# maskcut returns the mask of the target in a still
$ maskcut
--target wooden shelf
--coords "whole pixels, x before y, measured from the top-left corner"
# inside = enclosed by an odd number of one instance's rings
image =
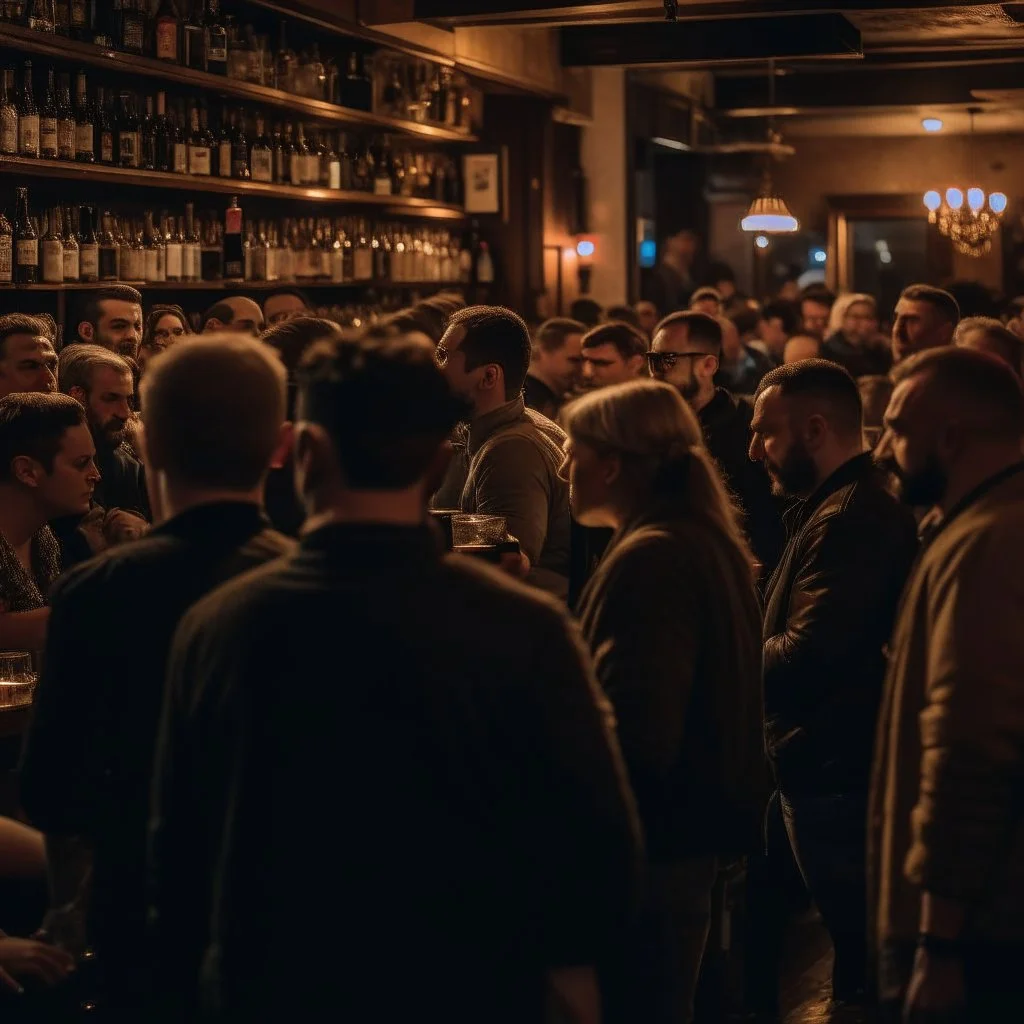
[[[269,291],[291,288],[299,289],[374,290],[378,291],[412,289],[466,287],[464,283],[445,281],[398,282],[363,281],[340,283],[320,280],[312,281],[242,281],[152,282],[122,280],[85,283],[45,283],[26,285],[0,285],[0,295],[23,291],[61,293],[66,292],[91,291],[117,284],[127,284],[141,291],[220,291],[229,290],[237,292],[254,291]]]
[[[470,143],[478,141],[470,134],[432,123],[422,123],[360,111],[262,86],[145,57],[141,57],[4,23],[0,25],[0,45],[17,50],[20,55],[37,55],[130,75],[137,75],[182,86],[206,90],[223,97],[250,101],[254,104],[278,108],[320,123],[416,136],[428,141]]]
[[[230,195],[255,195],[273,199],[312,200],[317,202],[371,208],[388,217],[413,217],[430,220],[459,221],[466,218],[463,208],[415,197],[381,196],[365,192],[343,191],[319,187],[299,187],[208,176],[198,176],[115,167],[102,164],[0,156],[0,174],[13,175],[25,178],[46,178],[68,180],[89,184],[102,183],[127,186],[137,186],[185,192],[200,192]]]

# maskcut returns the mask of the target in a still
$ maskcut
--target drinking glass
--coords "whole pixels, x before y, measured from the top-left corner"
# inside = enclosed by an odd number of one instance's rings
[[[507,536],[507,522],[506,517],[499,515],[470,514],[460,513],[452,516],[452,533],[454,545],[492,545],[501,543]]]
[[[0,652],[0,708],[9,708],[22,706],[31,703],[37,678],[32,666],[32,658],[28,652]]]

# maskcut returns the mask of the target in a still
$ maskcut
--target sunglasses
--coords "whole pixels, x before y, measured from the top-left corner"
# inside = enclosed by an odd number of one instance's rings
[[[677,352],[666,351],[662,352],[647,352],[646,357],[651,369],[656,372],[669,371],[674,368],[678,359],[684,358],[699,359],[706,357],[709,353],[703,352]]]

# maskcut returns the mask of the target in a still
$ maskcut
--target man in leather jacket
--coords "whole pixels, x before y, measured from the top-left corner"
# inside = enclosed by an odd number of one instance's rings
[[[823,359],[781,366],[766,375],[757,391],[750,456],[764,463],[777,495],[796,499],[785,515],[788,541],[778,568],[767,585],[764,633],[764,683],[768,747],[775,766],[782,808],[794,855],[836,947],[832,992],[836,1000],[856,1000],[865,983],[865,875],[866,805],[875,728],[885,672],[884,646],[889,638],[899,597],[917,548],[914,518],[887,489],[887,479],[863,450],[861,401],[856,383],[844,369]]]

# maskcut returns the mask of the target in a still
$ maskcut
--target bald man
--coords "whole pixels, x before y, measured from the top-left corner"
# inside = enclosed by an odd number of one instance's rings
[[[821,345],[817,338],[810,335],[799,334],[793,336],[786,342],[784,350],[783,363],[786,364],[819,358],[821,353]]]
[[[242,333],[258,336],[263,330],[265,321],[263,312],[259,304],[252,299],[242,296],[231,296],[218,302],[204,313],[202,333],[222,332],[224,331]]]

